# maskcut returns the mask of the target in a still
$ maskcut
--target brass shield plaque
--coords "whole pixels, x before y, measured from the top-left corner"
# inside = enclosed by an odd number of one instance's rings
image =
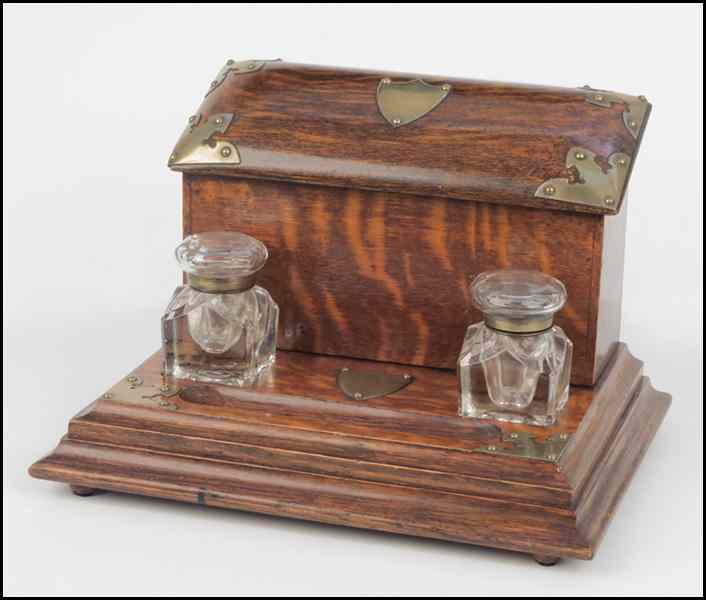
[[[337,372],[337,384],[340,390],[349,398],[356,400],[366,400],[383,396],[397,392],[413,382],[414,378],[408,374],[394,374],[372,371],[355,371],[345,366]]]
[[[404,82],[394,82],[387,78],[380,80],[377,90],[377,102],[380,113],[393,127],[399,127],[413,122],[426,115],[444,101],[451,89],[450,84],[433,85],[420,80],[415,80]]]

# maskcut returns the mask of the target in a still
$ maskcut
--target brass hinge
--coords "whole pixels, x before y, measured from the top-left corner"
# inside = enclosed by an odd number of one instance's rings
[[[474,451],[487,454],[511,456],[529,459],[540,460],[554,463],[558,462],[571,437],[569,433],[561,433],[550,436],[542,440],[536,439],[535,435],[524,432],[503,433],[502,443],[484,446],[474,449]]]
[[[605,171],[597,161],[594,153],[586,149],[578,147],[572,147],[566,157],[566,167],[573,175],[572,179],[558,178],[550,179],[541,184],[535,192],[534,196],[541,198],[559,200],[572,204],[584,205],[608,209],[612,212],[617,212],[622,198],[631,160],[627,154],[621,153],[614,153],[608,159],[609,168]]]
[[[585,99],[587,103],[606,108],[610,108],[614,104],[621,104],[624,106],[622,115],[625,126],[632,136],[637,139],[641,130],[645,116],[650,105],[645,96],[633,96],[625,94],[620,94],[604,90],[597,90],[587,85],[582,88],[585,92]]]
[[[195,165],[201,166],[210,165],[238,165],[241,160],[237,147],[229,141],[211,139],[216,134],[225,132],[235,117],[232,113],[220,113],[211,115],[208,119],[203,119],[201,115],[194,115],[189,118],[187,126],[170,155],[168,162],[169,168],[177,168]]]

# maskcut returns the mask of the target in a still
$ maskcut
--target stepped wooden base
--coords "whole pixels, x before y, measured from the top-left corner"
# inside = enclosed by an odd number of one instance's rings
[[[251,390],[176,381],[179,393],[160,392],[159,355],[155,355],[70,421],[67,434],[53,452],[30,467],[31,476],[68,483],[78,495],[107,490],[486,546],[532,554],[540,564],[551,565],[561,557],[591,559],[622,495],[671,403],[668,395],[654,391],[642,373],[642,365],[620,344],[599,382],[592,388],[574,388],[566,410],[555,427],[546,429],[458,418],[456,376],[452,372],[280,351],[276,366]],[[360,403],[346,399],[335,387],[336,370],[344,366],[414,375],[415,383],[389,396]],[[568,439],[563,451],[552,449],[541,459],[523,456],[520,441],[527,432],[536,436],[535,455],[544,438]]]

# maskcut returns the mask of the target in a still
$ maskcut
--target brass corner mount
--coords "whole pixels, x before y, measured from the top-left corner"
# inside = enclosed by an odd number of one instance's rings
[[[616,104],[621,104],[624,106],[622,115],[625,126],[634,139],[638,138],[643,125],[646,114],[650,105],[646,97],[642,95],[636,96],[615,93],[605,90],[598,90],[587,85],[581,88],[585,93],[585,99],[587,103],[605,108],[609,108]]]
[[[557,433],[539,441],[534,435],[526,432],[512,432],[503,434],[501,443],[484,446],[474,449],[474,451],[487,454],[508,456],[545,461],[546,462],[557,463],[571,438],[569,433]]]
[[[108,401],[115,401],[135,403],[144,403],[148,406],[174,411],[180,408],[173,400],[177,399],[181,391],[171,380],[163,375],[161,382],[145,382],[142,377],[135,374],[131,374],[120,381],[107,392],[101,395],[99,400]]]
[[[224,140],[214,140],[213,136],[218,133],[224,133],[235,118],[233,113],[216,113],[205,119],[199,114],[189,117],[187,126],[179,139],[168,160],[168,166],[173,169],[187,168],[191,166],[226,165],[238,165],[241,161],[237,147],[232,143]]]
[[[605,171],[596,159],[596,154],[586,149],[579,147],[571,147],[566,156],[566,168],[574,175],[571,179],[567,178],[553,178],[542,183],[535,192],[535,197],[553,200],[558,200],[571,204],[589,206],[602,209],[606,212],[617,213],[624,191],[625,185],[630,168],[631,158],[625,153],[614,153],[608,159],[609,167]]]
[[[269,62],[276,62],[282,59],[270,60],[254,60],[236,61],[230,58],[218,73],[214,80],[211,81],[209,88],[205,95],[207,96],[222,84],[230,73],[238,75],[254,73],[260,70]]]

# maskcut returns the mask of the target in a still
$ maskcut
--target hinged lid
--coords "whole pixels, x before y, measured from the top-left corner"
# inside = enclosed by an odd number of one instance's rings
[[[586,88],[569,89],[309,66],[262,60],[258,61],[229,61],[213,80],[197,113],[192,115],[168,162],[173,170],[292,181],[313,184],[388,191],[518,205],[611,214],[618,213],[651,107],[645,98]]]

